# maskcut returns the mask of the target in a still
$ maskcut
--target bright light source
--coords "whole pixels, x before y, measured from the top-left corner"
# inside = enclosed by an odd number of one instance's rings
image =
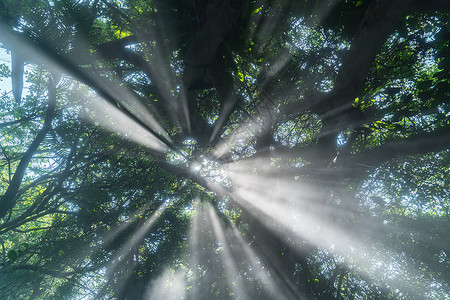
[[[202,166],[201,164],[197,163],[193,163],[191,166],[191,170],[195,173],[197,173],[201,170]]]
[[[203,177],[208,180],[225,185],[226,186],[230,186],[231,183],[227,177],[225,170],[224,165],[214,161],[206,158],[202,158],[201,160],[196,162],[192,163],[191,167],[191,171]]]

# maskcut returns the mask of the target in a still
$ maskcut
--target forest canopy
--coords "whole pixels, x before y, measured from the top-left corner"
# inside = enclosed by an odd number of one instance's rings
[[[2,0],[0,10],[0,299],[449,299],[450,291],[450,6],[447,0],[76,0]]]

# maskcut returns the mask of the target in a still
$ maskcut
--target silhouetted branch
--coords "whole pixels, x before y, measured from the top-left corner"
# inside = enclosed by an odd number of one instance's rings
[[[34,114],[27,116],[23,118],[17,120],[11,121],[0,123],[0,127],[4,127],[8,126],[22,123],[30,120],[37,116],[35,115],[37,114]]]
[[[450,149],[450,127],[446,126],[429,133],[423,133],[399,140],[393,140],[373,149],[362,152],[349,159],[352,162],[369,166],[376,166],[392,159],[415,154],[424,154],[432,152],[439,152],[445,150]]]
[[[15,265],[10,268],[13,270],[27,270],[37,272],[41,274],[48,275],[58,278],[62,278],[66,279],[66,278],[74,275],[78,272],[74,271],[70,272],[62,272],[51,270],[49,270],[45,268],[40,266],[30,265]]]
[[[281,111],[294,115],[302,113],[307,110],[322,116],[322,128],[318,138],[318,153],[317,158],[328,165],[335,154],[337,134],[351,124],[351,120],[342,120],[353,114],[354,108],[352,104],[359,94],[366,80],[367,75],[372,65],[377,54],[388,37],[392,33],[403,16],[407,13],[412,0],[406,1],[399,0],[395,1],[372,1],[367,10],[349,50],[343,60],[338,76],[334,85],[335,87],[333,91],[306,103],[294,103],[285,105]]]
[[[50,130],[56,107],[56,85],[52,78],[51,80],[50,78],[48,88],[48,98],[49,96],[48,106],[45,117],[43,126],[23,156],[5,193],[2,197],[0,201],[0,218],[4,217],[7,212],[14,207],[16,200],[16,196],[21,184],[27,168],[30,161],[41,143],[44,139],[48,131]]]
[[[68,73],[91,87],[102,97],[107,101],[115,106],[119,104],[116,97],[124,92],[113,82],[104,78],[96,76],[96,74],[88,72],[81,68],[67,57],[58,53],[47,44],[41,41],[32,40],[23,34],[12,30],[4,26],[0,22],[0,42],[5,41],[8,47],[17,49],[22,48],[26,45],[35,56],[37,62],[44,62],[61,70]],[[158,133],[146,123],[136,116],[127,108],[121,105],[121,110],[126,116],[130,118],[158,139],[163,144],[169,148],[179,153],[172,143]],[[143,60],[141,57],[139,61]]]

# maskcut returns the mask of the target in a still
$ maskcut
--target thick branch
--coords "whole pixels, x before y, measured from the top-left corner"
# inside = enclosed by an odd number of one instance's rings
[[[13,271],[14,270],[27,270],[37,272],[41,274],[47,275],[58,278],[67,278],[76,274],[76,272],[75,271],[71,272],[60,272],[46,269],[40,266],[30,265],[16,265],[11,267]]]
[[[352,105],[354,99],[358,97],[365,82],[370,68],[377,54],[388,37],[395,29],[398,23],[404,15],[408,12],[409,6],[413,1],[400,0],[394,1],[389,0],[379,1],[373,0],[367,9],[350,49],[344,58],[343,63],[335,83],[334,90],[313,102],[306,105],[302,104],[291,104],[284,107],[283,111],[296,115],[303,112],[308,109],[312,112],[322,116],[322,128],[318,138],[318,147],[317,156],[315,160],[320,165],[328,165],[336,154],[336,140],[339,132],[353,125],[353,118],[356,109]]]
[[[126,59],[123,54],[127,46],[135,43],[139,43],[147,41],[154,39],[153,35],[146,34],[144,35],[131,35],[124,38],[103,43],[92,47],[92,48],[96,50],[100,56],[92,55],[87,47],[76,47],[67,53],[66,55],[71,58],[71,60],[75,61],[80,65],[85,65],[90,64],[96,60],[94,59]]]
[[[308,283],[310,278],[309,268],[305,258],[312,249],[298,249],[294,246],[286,242],[275,232],[270,228],[265,219],[251,213],[237,201],[239,197],[231,188],[215,183],[209,181],[204,178],[193,173],[187,169],[183,169],[162,161],[158,163],[160,167],[177,176],[184,177],[217,194],[218,195],[230,197],[238,207],[242,209],[242,214],[241,219],[250,225],[250,234],[255,237],[255,249],[260,257],[264,259],[266,263],[270,265],[272,269],[276,274],[277,283],[283,286],[287,295],[298,295],[300,299],[305,297],[304,292],[309,299],[313,294],[311,287]],[[297,262],[301,264],[304,273],[303,275],[306,283],[304,286],[305,290],[301,290],[294,280],[294,269]],[[287,269],[291,270],[286,274]]]
[[[46,134],[50,130],[56,107],[56,86],[53,80],[50,78],[48,89],[48,94],[49,100],[43,127],[41,129],[23,156],[5,193],[2,197],[0,203],[0,218],[4,217],[8,210],[12,209],[14,207],[16,200],[16,196],[23,179],[26,170],[31,159],[41,143],[44,139]]]
[[[12,121],[8,121],[6,122],[0,123],[0,127],[5,127],[9,126],[26,122],[36,117],[36,114],[31,114],[31,115],[24,117],[24,118]]]
[[[11,53],[12,66],[11,77],[12,85],[12,89],[13,95],[16,101],[16,102],[20,104],[22,96],[23,85],[24,67],[24,60],[22,56],[17,54],[14,52]]]
[[[295,115],[310,109],[314,113],[329,116],[335,116],[344,111],[350,109],[353,101],[358,95],[365,81],[369,70],[377,54],[388,37],[394,30],[396,26],[403,16],[409,12],[409,6],[412,1],[404,1],[400,0],[394,1],[373,1],[368,8],[349,50],[343,60],[343,63],[338,75],[333,91],[306,104],[300,103],[293,103],[285,106],[282,111]]]
[[[92,88],[104,99],[115,106],[120,105],[117,99],[118,95],[123,94],[123,90],[118,87],[112,82],[104,78],[102,78],[81,68],[74,62],[67,57],[58,53],[47,44],[41,41],[33,40],[22,34],[14,31],[0,23],[0,41],[7,43],[9,48],[18,49],[25,49],[29,52],[33,53],[36,61],[45,63],[68,73]],[[174,147],[171,142],[159,134],[145,122],[133,114],[128,108],[122,105],[121,112],[130,118],[154,136],[164,145],[178,152]],[[24,54],[26,50],[22,50]]]
[[[351,162],[362,165],[375,166],[392,159],[402,157],[407,155],[422,154],[433,152],[437,152],[450,149],[450,126],[446,126],[438,129],[430,133],[424,133],[400,140],[387,142],[379,147],[369,150],[355,156],[354,159],[350,158]]]

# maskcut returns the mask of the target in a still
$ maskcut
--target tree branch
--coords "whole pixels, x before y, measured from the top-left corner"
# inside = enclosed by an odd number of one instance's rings
[[[87,72],[66,56],[62,55],[45,43],[41,41],[32,39],[23,34],[10,29],[0,23],[0,41],[5,41],[9,49],[27,49],[27,52],[32,52],[37,62],[41,62],[58,69],[63,72],[66,72],[77,79],[88,85],[93,89],[104,99],[115,106],[121,105],[121,112],[133,120],[158,139],[162,144],[178,153],[181,153],[173,146],[172,142],[156,132],[153,128],[139,118],[131,111],[117,100],[119,95],[124,95],[124,90],[117,87],[118,85],[111,81],[96,75],[96,74]]]
[[[392,159],[415,154],[426,154],[432,152],[438,152],[450,149],[450,126],[442,127],[432,132],[419,134],[411,137],[399,140],[390,141],[378,147],[356,155],[352,158],[349,158],[349,161],[359,165],[376,166]]]
[[[357,96],[358,97],[365,82],[370,68],[376,56],[388,37],[395,29],[398,23],[407,12],[413,0],[399,0],[393,1],[389,0],[377,1],[373,0],[368,7],[349,50],[343,60],[342,66],[337,77],[334,90],[313,101],[306,104],[300,103],[294,103],[286,105],[282,108],[283,112],[296,115],[308,110],[322,116],[322,128],[318,138],[318,148],[316,160],[320,165],[328,165],[336,154],[336,139],[340,131],[352,126],[354,116],[358,114],[357,109],[351,105]]]
[[[28,270],[41,273],[42,274],[49,275],[53,277],[67,279],[67,277],[71,276],[76,274],[77,272],[74,271],[65,273],[46,269],[40,266],[30,265],[16,265],[11,267],[12,270]]]
[[[56,85],[52,78],[50,79],[48,87],[48,95],[49,99],[43,127],[41,129],[23,156],[5,193],[1,198],[0,203],[0,218],[3,218],[8,211],[14,207],[16,200],[16,196],[21,184],[27,168],[34,154],[50,129],[51,127],[51,123],[53,119],[56,107]]]
[[[37,114],[31,114],[31,115],[24,117],[24,118],[12,121],[8,121],[6,122],[0,123],[0,127],[4,127],[21,123],[23,123],[32,119],[35,117],[36,117]]]

